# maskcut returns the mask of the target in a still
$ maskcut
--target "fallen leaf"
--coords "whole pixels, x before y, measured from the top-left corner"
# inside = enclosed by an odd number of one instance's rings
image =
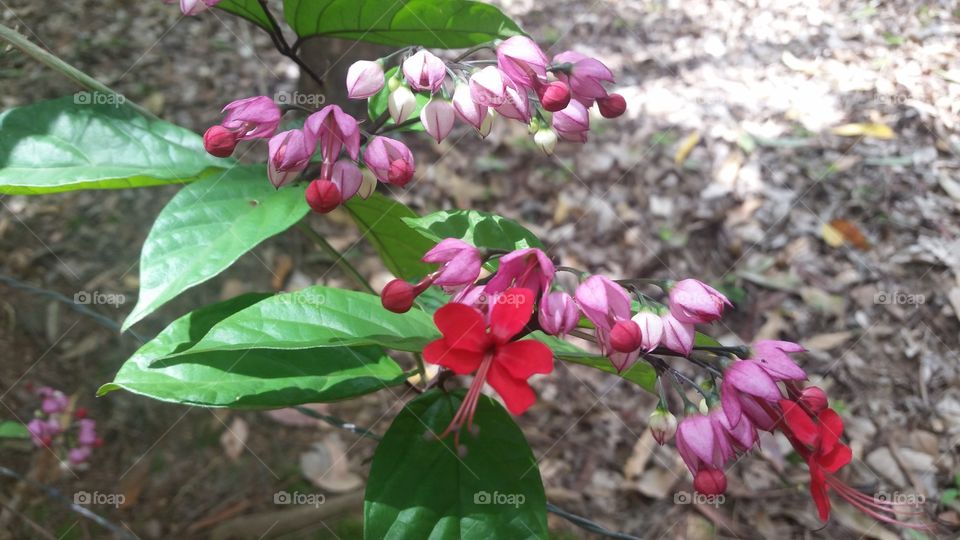
[[[839,126],[832,129],[832,133],[840,136],[851,137],[864,137],[885,140],[895,139],[895,134],[892,129],[884,124],[874,123],[852,123]]]
[[[274,265],[273,276],[271,284],[274,290],[278,291],[282,290],[287,277],[294,266],[294,261],[288,254],[282,254],[277,257]]]
[[[810,338],[804,339],[804,345],[812,350],[827,352],[836,348],[842,345],[849,340],[853,336],[853,332],[847,331],[825,333],[816,335]]]
[[[862,233],[856,224],[848,220],[842,219],[834,219],[829,222],[829,226],[840,233],[846,242],[863,251],[868,251],[871,247],[869,242]]]
[[[228,428],[221,435],[220,442],[227,457],[231,460],[237,460],[244,450],[246,441],[249,435],[249,428],[247,423],[240,417],[235,417]]]
[[[313,444],[310,451],[301,454],[300,459],[301,472],[309,481],[318,487],[333,492],[347,492],[359,488],[363,483],[363,478],[349,470],[349,462],[346,456],[345,447],[338,434],[332,433],[322,441]]]
[[[842,233],[828,223],[824,223],[821,229],[821,235],[824,241],[831,247],[837,248],[844,244],[844,237]]]
[[[682,140],[674,156],[674,161],[677,166],[681,166],[685,161],[691,151],[700,141],[700,135],[698,131],[694,131]]]

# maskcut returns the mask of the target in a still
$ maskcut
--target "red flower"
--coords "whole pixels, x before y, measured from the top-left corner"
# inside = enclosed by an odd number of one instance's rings
[[[535,373],[550,373],[553,369],[553,353],[544,343],[532,340],[511,341],[523,329],[532,315],[534,304],[534,292],[524,288],[511,288],[492,299],[488,326],[481,311],[465,304],[451,303],[444,306],[435,313],[434,320],[443,337],[427,345],[423,352],[425,361],[448,368],[461,375],[475,372],[475,377],[459,410],[442,437],[454,430],[458,432],[463,425],[472,426],[473,414],[484,383],[488,382],[500,396],[511,413],[517,415],[528,409],[537,398],[526,380]]]

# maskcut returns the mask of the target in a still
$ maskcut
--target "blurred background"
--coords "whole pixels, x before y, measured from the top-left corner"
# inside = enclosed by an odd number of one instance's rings
[[[847,481],[865,492],[923,497],[932,516],[947,527],[939,538],[955,538],[959,519],[957,449],[960,440],[960,219],[960,9],[954,1],[622,1],[498,1],[551,55],[570,48],[598,57],[612,69],[629,109],[614,122],[595,117],[588,144],[562,144],[552,158],[541,154],[521,125],[502,122],[483,143],[464,125],[439,146],[424,137],[408,137],[418,159],[417,181],[396,196],[418,211],[470,206],[516,218],[540,235],[561,263],[618,277],[698,278],[726,287],[738,309],[710,331],[728,345],[778,337],[807,345],[802,364],[843,415],[855,457]],[[89,508],[140,538],[357,538],[361,533],[361,490],[375,443],[293,412],[235,412],[187,408],[121,393],[93,397],[140,341],[114,327],[132,307],[137,296],[139,250],[156,215],[178,189],[170,186],[126,191],[89,191],[41,197],[4,196],[0,213],[0,419],[29,418],[38,403],[32,389],[45,384],[64,390],[90,411],[105,442],[86,470],[43,479],[71,500],[78,493],[121,494],[123,504],[93,504]],[[722,505],[689,504],[690,478],[672,447],[657,448],[645,424],[655,400],[617,377],[561,363],[553,375],[533,381],[542,399],[519,421],[534,448],[550,501],[609,527],[645,538],[935,538],[884,527],[838,503],[831,523],[821,526],[806,490],[807,474],[781,438],[763,439],[763,451],[740,460],[728,473],[731,485]],[[48,3],[2,0],[2,21],[168,121],[201,131],[218,120],[220,107],[236,98],[297,89],[298,68],[274,51],[269,38],[247,23],[216,10],[189,19],[159,0]],[[139,338],[150,338],[174,318],[201,305],[248,291],[294,290],[317,282],[351,285],[297,230],[263,243],[221,275],[169,304],[134,329]],[[18,491],[16,478],[0,477],[0,538],[98,538],[106,531],[48,496]],[[10,49],[0,52],[0,99],[5,109],[74,93],[74,84]],[[312,222],[380,287],[390,278],[343,214],[335,213]],[[392,395],[375,394],[350,403],[315,408],[383,433],[398,405]],[[313,46],[311,63],[331,72],[379,53],[332,44]],[[51,291],[71,298],[83,290],[122,295],[123,304],[87,306],[107,321],[95,319],[50,296]],[[0,465],[25,475],[45,458],[26,445],[0,443]],[[328,504],[295,516],[274,501],[277,492],[324,492]],[[556,538],[595,537],[551,515]]]

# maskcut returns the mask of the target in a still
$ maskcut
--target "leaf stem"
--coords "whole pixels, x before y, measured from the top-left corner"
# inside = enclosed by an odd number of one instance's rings
[[[304,220],[297,224],[298,228],[302,231],[322,249],[334,259],[334,263],[347,273],[360,286],[373,294],[378,294],[363,276],[347,261],[343,255],[327,242],[325,238],[311,228]]]

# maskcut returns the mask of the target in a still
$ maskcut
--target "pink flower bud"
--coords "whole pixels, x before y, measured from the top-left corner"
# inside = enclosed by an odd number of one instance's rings
[[[92,448],[89,446],[81,446],[79,447],[70,449],[68,452],[68,459],[71,465],[79,465],[85,463],[89,458],[92,453]]]
[[[41,410],[47,414],[57,414],[65,411],[68,405],[68,398],[63,392],[47,387],[43,387],[38,392],[43,398],[41,405]]]
[[[305,196],[308,204],[313,211],[324,214],[334,210],[341,202],[341,195],[339,189],[333,182],[328,180],[315,179],[306,187]]]
[[[488,107],[479,105],[473,100],[471,91],[468,85],[461,83],[457,83],[452,99],[453,106],[457,114],[462,120],[471,125],[479,131],[484,122],[488,112]]]
[[[461,240],[453,238],[448,238],[439,242],[436,246],[426,253],[422,259],[424,262],[443,264],[432,280],[433,284],[446,287],[458,287],[472,284],[480,274],[483,258],[479,249]]]
[[[663,445],[668,440],[673,437],[676,432],[678,423],[676,418],[673,414],[666,410],[658,407],[651,415],[648,424],[651,434],[659,445]]]
[[[179,0],[179,5],[182,13],[189,16],[195,15],[207,10],[219,3],[222,0]],[[177,3],[178,0],[164,0],[164,2],[168,4]]]
[[[91,446],[95,444],[97,440],[96,429],[95,431],[96,421],[89,419],[83,419],[78,421],[78,429],[77,440],[80,445]]]
[[[453,105],[447,100],[434,96],[422,109],[420,115],[421,122],[426,132],[432,136],[438,143],[448,136],[453,127],[455,118],[455,111]]]
[[[418,91],[428,91],[432,94],[437,92],[442,85],[446,74],[446,68],[444,62],[439,58],[426,50],[421,50],[404,61],[402,67],[403,74],[412,88]]]
[[[560,111],[567,107],[571,98],[571,94],[568,85],[561,81],[554,81],[547,84],[537,87],[537,94],[541,104],[545,110],[552,112]]]
[[[719,495],[725,493],[727,486],[727,480],[723,471],[718,469],[704,469],[697,472],[694,479],[694,490],[705,495]]]
[[[639,326],[630,319],[617,321],[610,331],[610,345],[616,351],[626,353],[636,351],[640,346],[642,338]]]
[[[663,332],[662,345],[668,349],[682,354],[688,356],[692,350],[695,337],[695,330],[693,324],[683,323],[678,320],[671,314],[667,313],[661,317],[663,328]]]
[[[397,313],[405,313],[411,309],[416,293],[414,286],[407,282],[401,279],[394,279],[387,284],[383,289],[381,293],[381,300],[383,307],[392,312]]]
[[[316,147],[316,139],[307,135],[303,130],[290,130],[276,135],[268,141],[268,175],[272,184],[277,188],[290,183],[307,167]]]
[[[360,136],[358,124],[354,117],[346,113],[338,105],[328,105],[319,111],[310,115],[304,123],[304,129],[313,139],[318,140],[324,161],[332,163],[337,160],[342,149],[346,147],[348,155],[355,161],[359,156]]]
[[[206,151],[211,155],[222,158],[230,157],[235,150],[238,140],[236,134],[221,125],[214,125],[207,129],[203,137],[204,146]]]
[[[809,408],[814,415],[818,415],[822,411],[828,408],[829,405],[827,396],[823,389],[813,386],[802,389],[801,396],[799,402]]]
[[[381,182],[389,183],[403,187],[413,176],[415,169],[414,157],[408,147],[399,141],[383,136],[376,136],[368,143],[363,158],[365,163]]]
[[[505,80],[501,71],[493,66],[488,66],[473,74],[468,81],[472,99],[477,105],[485,107],[496,107],[502,104],[505,98],[506,86]]]
[[[234,132],[238,141],[272,137],[279,126],[282,116],[282,112],[272,99],[266,96],[256,96],[234,101],[226,105],[221,112],[226,114],[221,126]]]
[[[341,197],[340,202],[344,203],[358,193],[363,182],[363,174],[355,163],[351,161],[342,159],[336,162],[333,167],[331,180],[337,187]]]
[[[718,319],[722,316],[724,305],[732,305],[726,297],[715,289],[695,279],[685,279],[674,284],[669,293],[669,305],[671,313],[682,323],[699,324],[711,322]]]
[[[398,124],[409,118],[417,106],[416,97],[406,86],[400,86],[391,92],[388,98],[388,111],[394,123]]]
[[[640,349],[645,352],[650,352],[657,348],[660,344],[662,340],[664,330],[663,321],[660,316],[654,313],[645,311],[640,311],[632,318],[633,322],[637,324],[640,329],[641,337]]]
[[[542,296],[539,307],[538,320],[541,328],[546,334],[562,336],[573,330],[578,325],[580,312],[572,297],[567,292],[555,291]]]
[[[348,70],[346,77],[346,84],[349,98],[354,99],[366,99],[376,94],[384,87],[385,79],[383,68],[380,62],[374,61],[361,60],[352,64]]]
[[[626,111],[626,102],[622,95],[616,93],[612,93],[608,95],[597,99],[598,108],[602,116],[606,118],[615,118],[620,116]]]
[[[567,82],[574,97],[589,106],[596,99],[606,96],[607,93],[603,86],[603,82],[614,82],[613,74],[603,63],[596,59],[573,51],[564,51],[553,58],[553,64],[570,64],[568,72],[559,71],[556,76],[561,80]]]
[[[582,104],[575,100],[571,100],[566,108],[553,114],[552,123],[553,128],[561,139],[574,142],[585,142],[587,139],[587,133],[589,130],[589,115],[586,108]]]
[[[494,108],[498,113],[505,117],[517,120],[525,123],[529,123],[531,119],[531,113],[527,91],[519,86],[509,79],[505,79],[504,94],[502,103]]]
[[[497,60],[499,68],[511,79],[519,85],[527,89],[534,89],[546,80],[546,67],[548,63],[547,57],[536,43],[526,36],[514,36],[502,42],[496,49]]]

